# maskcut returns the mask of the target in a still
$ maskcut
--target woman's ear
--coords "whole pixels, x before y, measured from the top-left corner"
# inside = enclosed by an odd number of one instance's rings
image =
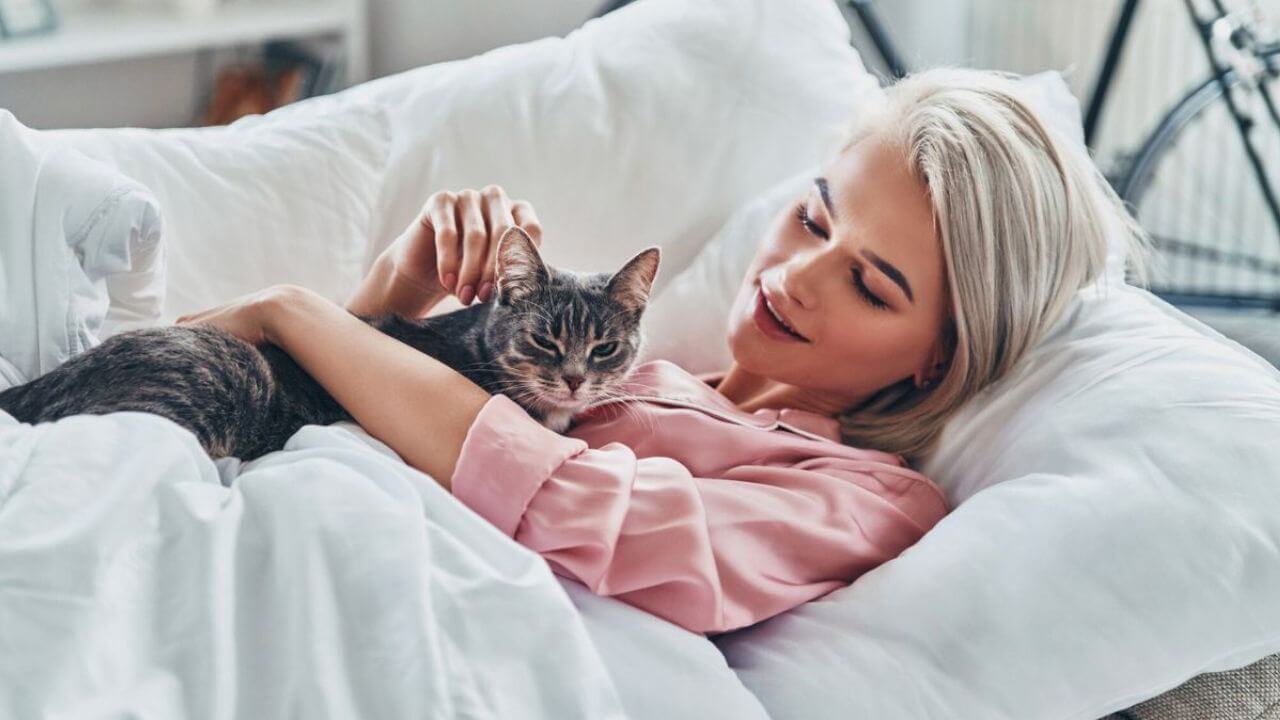
[[[915,386],[922,389],[935,385],[944,375],[954,350],[954,343],[952,333],[947,333],[944,338],[935,343],[925,364],[915,372],[913,379]]]

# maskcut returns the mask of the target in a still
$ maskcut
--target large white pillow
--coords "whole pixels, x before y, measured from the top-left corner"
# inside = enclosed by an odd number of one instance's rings
[[[1100,284],[1082,295],[1056,330],[1009,376],[967,405],[948,425],[937,450],[921,469],[943,487],[956,509],[913,548],[850,586],[765,624],[717,642],[735,669],[775,718],[868,717],[1077,718],[1091,720],[1159,694],[1202,672],[1239,667],[1280,650],[1280,373],[1259,358],[1141,290]]]
[[[388,109],[392,120],[392,149],[368,261],[410,221],[430,191],[497,184],[533,203],[547,232],[543,250],[550,262],[581,270],[612,269],[643,246],[660,245],[664,253],[658,288],[681,269],[740,203],[832,152],[853,113],[879,88],[849,44],[849,27],[831,0],[719,0],[715,2],[645,0],[593,20],[566,36],[501,48],[467,60],[425,67],[276,111],[276,117],[296,117],[337,105],[370,104]]]
[[[370,233],[377,220],[376,205],[390,142],[386,114],[376,107],[353,107],[292,117],[287,121],[256,115],[228,127],[162,130],[125,129],[56,131],[44,134],[103,162],[152,189],[165,215],[168,268],[165,322],[278,282],[302,284],[338,302],[348,295],[363,275],[362,262]]]
[[[19,123],[10,112],[0,110],[0,385],[20,384],[52,370],[71,356],[96,345],[107,334],[127,327],[153,323],[162,313],[163,250],[159,212],[155,198],[141,185]]]
[[[1201,672],[1243,665],[1280,649],[1280,373],[1258,357],[1144,292],[1122,284],[1112,268],[1107,278],[1081,294],[1056,329],[1005,379],[973,400],[949,423],[936,451],[921,468],[945,489],[956,509],[915,547],[847,587],[749,629],[715,638],[736,671],[774,718],[1095,718],[1158,694]],[[814,171],[805,171],[744,207],[654,302],[646,316],[650,354],[673,358],[695,371],[723,368],[731,359],[723,340],[728,309],[760,235],[781,207],[807,187]],[[1054,92],[1034,99],[1043,112],[1079,107]],[[1078,113],[1053,116],[1077,124]]]
[[[714,3],[646,0],[587,23],[567,36],[506,47],[467,60],[428,66],[294,105],[223,128],[188,130],[94,130],[51,133],[92,156],[105,160],[151,188],[160,199],[169,226],[170,270],[167,319],[274,282],[298,282],[339,300],[351,291],[361,271],[409,223],[431,191],[498,184],[535,205],[546,230],[544,249],[550,262],[581,270],[610,269],[645,245],[661,245],[665,252],[657,288],[676,274],[739,203],[831,152],[853,113],[879,90],[850,45],[848,25],[830,0],[724,0]]]

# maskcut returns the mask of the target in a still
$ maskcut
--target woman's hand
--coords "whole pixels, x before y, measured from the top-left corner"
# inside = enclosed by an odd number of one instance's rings
[[[487,392],[445,364],[381,332],[319,294],[297,286],[277,285],[212,309],[179,318],[178,325],[205,325],[222,329],[254,344],[271,343],[288,354],[370,433],[387,444],[413,466],[431,475],[447,490],[468,430],[490,397]]]
[[[475,300],[486,302],[494,295],[495,260],[498,240],[509,227],[518,226],[525,230],[537,245],[541,244],[542,229],[531,205],[525,200],[511,200],[504,189],[497,185],[489,185],[480,190],[438,191],[428,198],[415,221],[402,233],[388,250],[397,275],[425,293],[443,295],[454,292],[464,306]]]
[[[528,201],[512,201],[500,186],[490,185],[481,190],[439,191],[429,197],[415,220],[380,254],[359,286],[346,302],[347,311],[360,317],[393,314],[421,318],[450,293],[456,293],[464,306],[476,299],[486,301],[493,297],[497,242],[508,227],[519,226],[540,246],[541,226]]]
[[[271,331],[271,321],[279,305],[293,301],[302,295],[311,294],[308,290],[297,286],[285,285],[276,285],[263,290],[247,294],[225,304],[203,311],[179,317],[174,324],[181,326],[201,325],[221,329],[254,345],[275,344]]]

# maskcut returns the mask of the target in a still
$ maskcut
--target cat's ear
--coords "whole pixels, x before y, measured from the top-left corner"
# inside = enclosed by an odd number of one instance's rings
[[[610,279],[607,291],[610,299],[628,311],[637,312],[642,310],[645,306],[660,263],[660,251],[658,247],[651,247],[642,251],[630,260]]]
[[[530,297],[549,282],[549,274],[532,239],[523,229],[513,226],[504,232],[500,239],[496,260],[497,265],[496,278],[498,301],[507,304]]]

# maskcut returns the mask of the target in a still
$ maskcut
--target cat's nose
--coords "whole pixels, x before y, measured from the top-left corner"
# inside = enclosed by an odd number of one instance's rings
[[[571,393],[576,391],[578,387],[582,384],[584,378],[582,375],[570,374],[565,374],[563,378]]]

